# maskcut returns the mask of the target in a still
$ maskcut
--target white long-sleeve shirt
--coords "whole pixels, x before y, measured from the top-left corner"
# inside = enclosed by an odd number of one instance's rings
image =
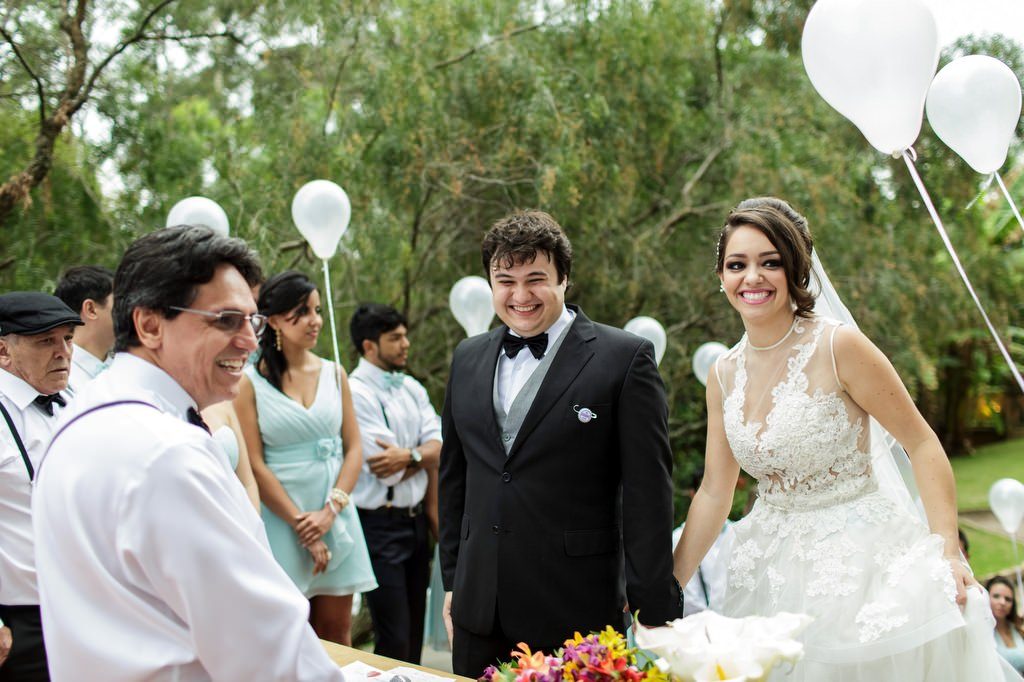
[[[69,381],[69,385],[73,391],[79,391],[102,372],[105,366],[104,361],[78,345],[73,343]]]
[[[24,460],[6,421],[0,416],[0,605],[39,605],[34,554],[31,503],[32,487]],[[50,416],[32,402],[40,394],[33,387],[15,375],[0,369],[0,398],[21,438],[34,469],[38,469],[40,460],[57,424],[61,406],[53,404],[54,416]]]
[[[143,359],[121,352],[107,371],[83,388],[60,421],[68,427],[57,434],[38,471],[33,503],[37,567],[50,673],[54,682],[153,680],[181,681],[306,680],[341,682],[345,677],[327,655],[307,622],[309,604],[273,558],[261,522],[237,479],[225,469],[215,441],[203,430],[184,421],[194,401],[170,375]],[[116,400],[138,400],[153,405],[125,404],[100,409],[72,422],[75,415]]]
[[[388,387],[383,370],[362,358],[350,375],[350,385],[356,415],[359,423],[364,459],[362,470],[352,495],[358,508],[375,509],[387,504],[387,487],[393,487],[392,506],[411,508],[423,500],[427,485],[427,473],[422,469],[403,481],[404,469],[386,478],[378,478],[370,469],[366,458],[383,450],[375,439],[404,448],[413,448],[432,440],[441,441],[440,418],[431,404],[426,389],[412,377],[402,374],[397,378],[401,380],[400,386]]]

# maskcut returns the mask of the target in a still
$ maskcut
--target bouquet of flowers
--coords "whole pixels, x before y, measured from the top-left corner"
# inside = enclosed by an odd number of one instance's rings
[[[794,639],[811,621],[810,617],[800,614],[780,613],[770,617],[729,618],[710,611],[704,611],[657,628],[647,628],[634,620],[636,642],[642,649],[630,648],[625,638],[608,625],[604,631],[584,637],[577,633],[552,655],[533,651],[524,642],[512,654],[513,660],[485,670],[479,682],[712,682],[759,682],[766,679],[774,666],[781,661],[794,663],[803,656],[803,645]]]
[[[524,643],[519,643],[519,650],[512,652],[512,661],[488,667],[480,678],[480,682],[617,682],[668,682],[668,677],[662,669],[650,662],[643,665],[638,664],[637,649],[629,647],[625,637],[609,626],[604,631],[584,636],[577,632],[572,639],[566,640],[563,647],[552,655],[548,655],[541,651],[534,652]]]

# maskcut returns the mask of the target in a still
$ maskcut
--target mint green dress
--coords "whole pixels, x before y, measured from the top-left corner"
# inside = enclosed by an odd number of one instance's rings
[[[342,419],[341,397],[334,363],[323,361],[314,402],[307,409],[274,387],[251,366],[245,370],[254,388],[265,463],[300,510],[311,511],[322,508],[338,476],[343,461],[343,449],[340,434]],[[312,556],[299,542],[296,534],[288,524],[263,504],[261,510],[269,542],[275,558],[307,598],[321,595],[342,596],[375,589],[377,585],[355,506],[350,503],[337,517],[332,527],[323,538],[332,555],[325,572],[314,577]]]

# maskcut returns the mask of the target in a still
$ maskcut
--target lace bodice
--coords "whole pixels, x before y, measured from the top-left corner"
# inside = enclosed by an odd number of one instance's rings
[[[845,393],[838,378],[832,348],[832,338],[839,323],[824,318],[796,319],[789,333],[778,344],[762,349],[750,345],[746,336],[717,363],[716,371],[724,393],[724,423],[728,442],[739,465],[758,480],[760,497],[767,503],[789,509],[819,508],[852,499],[877,488],[871,473],[866,413]]]

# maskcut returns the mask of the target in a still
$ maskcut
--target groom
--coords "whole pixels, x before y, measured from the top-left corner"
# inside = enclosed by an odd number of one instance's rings
[[[578,307],[563,303],[572,264],[572,247],[560,226],[547,212],[517,212],[497,222],[485,236],[481,251],[501,327],[463,341],[454,353],[442,418],[443,440],[440,465],[441,566],[446,595],[446,622],[452,632],[454,672],[474,678],[499,659],[506,660],[519,641],[550,653],[575,633],[624,627],[624,608],[637,612],[646,625],[660,625],[681,615],[681,592],[672,575],[672,458],[667,435],[667,404],[650,341],[589,320]]]

